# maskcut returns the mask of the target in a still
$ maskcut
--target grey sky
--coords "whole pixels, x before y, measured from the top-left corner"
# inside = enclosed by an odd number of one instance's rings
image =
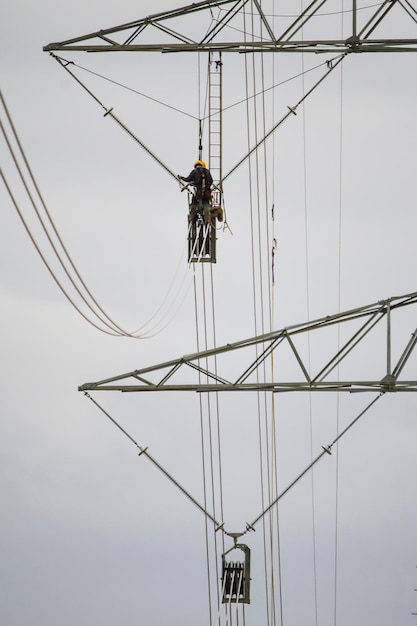
[[[1,485],[0,622],[6,626],[146,624],[209,625],[204,518],[76,388],[82,384],[197,351],[193,286],[201,293],[201,271],[186,268],[187,203],[177,184],[104,114],[98,105],[41,49],[46,44],[126,22],[182,4],[166,0],[116,3],[4,0],[0,20],[1,90],[49,211],[78,269],[101,306],[123,327],[133,331],[148,322],[165,298],[178,294],[164,329],[145,326],[152,338],[139,340],[109,336],[90,326],[61,294],[37,255],[3,186],[0,190],[2,225],[0,235],[1,359],[0,479]],[[276,328],[416,291],[415,268],[416,197],[415,178],[416,115],[415,54],[349,56],[277,134],[268,148],[268,205],[275,204],[276,251],[273,324]],[[386,394],[343,439],[337,455],[322,459],[314,474],[315,547],[312,536],[312,479],[309,475],[282,500],[280,512],[283,624],[316,624],[314,590],[317,595],[317,624],[326,626],[413,624],[412,611],[417,611],[416,472],[416,406],[414,394]],[[79,76],[175,173],[188,174],[197,155],[199,106],[198,83],[203,94],[206,60],[186,55],[77,55],[72,60],[185,112],[185,116],[80,71]],[[107,394],[93,397],[195,497],[203,502],[199,398],[192,394]],[[218,233],[218,261],[214,267],[216,336],[218,346],[260,333],[260,281],[253,287],[250,231],[249,174],[246,163],[224,185],[229,229]],[[370,394],[316,396],[275,396],[279,485],[284,488],[336,434],[336,414],[342,429],[371,401]],[[257,397],[239,394],[220,398],[224,467],[223,479],[225,520],[229,528],[240,530],[260,512]],[[266,624],[262,528],[244,538],[252,549],[252,602],[246,611],[247,624]],[[246,150],[245,106],[241,105],[224,112],[224,167],[227,172]],[[243,56],[224,55],[224,104],[237,103],[245,94]],[[271,92],[267,101],[267,128],[301,98],[303,86],[299,79]],[[346,368],[350,376],[384,376],[384,361],[371,339]],[[50,260],[54,263],[1,139],[1,162],[23,211]],[[302,72],[301,55],[276,55],[275,83]],[[415,311],[409,310],[394,333],[394,360],[415,328]],[[415,37],[415,24],[395,12],[383,36]],[[266,282],[272,236],[253,246]],[[311,353],[335,349],[335,333],[323,346],[313,341]],[[305,90],[324,73],[319,69],[306,75]],[[304,70],[325,61],[319,55],[306,58]],[[407,367],[408,378],[416,380],[416,358]],[[258,183],[264,199],[264,180],[257,181],[252,171],[252,196]],[[328,3],[337,13],[342,3]],[[275,364],[285,372],[287,362]]]

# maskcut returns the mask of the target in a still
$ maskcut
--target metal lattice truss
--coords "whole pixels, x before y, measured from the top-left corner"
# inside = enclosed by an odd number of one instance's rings
[[[416,292],[294,326],[220,347],[189,355],[171,361],[137,370],[93,383],[87,383],[79,387],[79,391],[114,390],[126,392],[168,391],[220,392],[225,391],[253,391],[286,392],[290,391],[407,392],[417,391],[416,363],[410,359],[417,342],[417,296]],[[341,379],[341,372],[357,372],[362,370],[367,373],[360,379]],[[402,377],[406,370],[413,372],[408,380]]]
[[[57,43],[51,43],[43,47],[45,51],[63,50],[97,52],[108,51],[186,52],[197,51],[241,52],[303,52],[326,53],[403,52],[417,51],[417,13],[414,0],[384,0],[376,5],[362,0],[351,0],[351,4],[346,3],[335,6],[334,0],[312,0],[301,14],[294,16],[294,2],[290,0],[274,0],[275,15],[272,15],[272,3],[259,0],[207,0],[176,9],[157,13],[138,20]],[[348,15],[350,34],[346,39],[335,39],[333,35],[336,30],[340,33],[340,21],[335,28],[335,12],[342,13],[342,5],[344,14]],[[405,25],[412,36],[404,39]],[[160,40],[155,43],[155,33]],[[271,6],[270,12],[265,8]]]

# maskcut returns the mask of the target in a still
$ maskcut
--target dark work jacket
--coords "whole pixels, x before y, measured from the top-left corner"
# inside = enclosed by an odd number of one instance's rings
[[[203,189],[205,190],[204,197],[206,199],[210,199],[211,195],[210,188],[213,182],[213,180],[210,172],[208,169],[200,167],[195,167],[187,178],[183,177],[184,182],[190,183],[194,185],[196,190],[196,198],[201,199],[203,198]]]

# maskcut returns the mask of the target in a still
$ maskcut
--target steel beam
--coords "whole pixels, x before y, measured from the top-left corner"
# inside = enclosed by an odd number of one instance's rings
[[[242,20],[242,13],[249,0],[207,0],[168,11],[157,13],[138,20],[44,46],[43,50],[47,51],[126,52],[160,52],[164,53],[187,52],[287,52],[334,54],[389,52],[417,52],[417,12],[413,1],[385,0],[375,8],[370,17],[361,23],[362,12],[357,6],[357,1],[353,0],[351,5],[352,19],[352,33],[345,39],[329,37],[306,40],[298,36],[312,19],[324,15],[321,11],[327,4],[328,0],[314,0],[295,18],[288,16],[288,24],[281,33],[275,34],[271,19],[261,7],[261,3],[256,0],[251,4],[251,10],[257,12],[261,28],[260,35],[250,34],[243,40],[222,41],[221,37],[228,26],[233,28],[238,19]],[[387,22],[394,9],[407,17],[416,29],[416,38],[373,38],[382,22]],[[190,26],[181,19],[181,30],[176,26],[178,19],[193,15],[205,12],[208,22],[211,26],[201,39],[195,39],[195,23]],[[167,40],[151,43],[141,40],[151,31],[163,34]],[[217,17],[214,17],[213,9],[218,9]],[[241,30],[241,23],[235,25],[237,30]],[[172,27],[167,25],[169,19],[172,23]],[[279,12],[278,2],[275,9]]]
[[[417,379],[400,379],[400,375],[411,356],[417,343],[416,315],[410,315],[410,334],[397,362],[392,364],[392,337],[395,319],[403,308],[417,306],[417,292],[403,296],[396,297],[308,322],[291,326],[272,332],[140,369],[96,382],[86,383],[79,387],[79,391],[120,391],[124,392],[175,391],[211,392],[232,391],[260,391],[278,393],[294,391],[349,392],[417,392]],[[379,332],[377,338],[383,358],[372,364],[376,375],[364,379],[340,380],[334,374],[370,336]],[[343,343],[338,342],[337,348],[330,357],[322,358],[323,344],[330,345],[323,333],[326,329],[344,324],[345,339]],[[319,338],[320,355],[314,355],[319,364],[312,367],[307,353],[303,356],[303,347],[296,344],[305,333]],[[268,368],[269,359],[274,352],[274,363],[281,364],[282,371],[288,371],[290,366],[300,374],[292,380],[286,380],[275,373],[278,367]],[[261,367],[271,379],[259,382],[256,371]],[[239,351],[237,358],[225,361],[225,355]],[[382,321],[386,321],[386,329],[380,329]],[[398,326],[404,329],[404,319]]]

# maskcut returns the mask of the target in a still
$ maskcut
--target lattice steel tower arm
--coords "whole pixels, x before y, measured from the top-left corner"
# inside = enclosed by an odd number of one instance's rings
[[[230,39],[228,35],[243,31],[243,11],[250,0],[206,0],[172,10],[156,13],[141,19],[44,46],[44,51],[55,51],[60,50],[98,52],[110,51],[167,52],[215,51],[224,52],[300,52],[327,53],[406,52],[417,51],[417,12],[414,0],[385,0],[379,5],[361,6],[359,0],[352,0],[349,8],[351,15],[349,36],[343,40],[334,36],[334,25],[326,23],[329,13],[334,10],[334,4],[326,0],[314,0],[297,16],[283,15],[279,1],[275,2],[277,16],[270,16],[265,13],[259,0],[253,0],[250,5],[257,15],[258,32],[244,40]],[[398,26],[399,18],[404,18],[414,36],[409,38],[400,37],[395,31]],[[393,37],[379,36],[382,24],[393,29]],[[320,37],[316,35],[315,19],[320,16]],[[207,15],[207,20],[195,19],[198,13]],[[152,41],[156,32],[160,41]],[[327,30],[329,34],[324,38],[322,33]],[[202,34],[197,38],[199,27]],[[207,21],[211,24],[207,30]]]
[[[362,392],[417,392],[417,381],[413,375],[406,379],[404,375],[417,342],[416,313],[417,293],[412,293],[308,322],[292,326],[266,334],[183,357],[92,383],[87,383],[79,387],[79,391],[121,391],[126,392],[173,391],[218,392],[225,391],[270,391],[278,393],[291,391]],[[320,349],[320,362],[309,365],[308,350],[303,338],[308,334],[318,340],[320,346],[328,343],[326,333],[338,325],[343,326],[343,339],[332,354],[323,355]],[[353,351],[362,348],[366,351],[368,364],[365,377],[353,379],[339,379],[340,367],[346,364],[348,372]],[[270,381],[260,383],[256,375],[258,368],[267,369],[273,352],[276,365],[273,372],[269,371]],[[392,336],[394,331],[404,335],[404,344],[394,359],[392,352]],[[238,352],[238,358],[230,358],[231,353]],[[414,361],[414,367],[408,367],[414,374],[416,366]],[[294,372],[294,377],[290,377],[289,372]],[[397,324],[394,328],[394,316]]]

